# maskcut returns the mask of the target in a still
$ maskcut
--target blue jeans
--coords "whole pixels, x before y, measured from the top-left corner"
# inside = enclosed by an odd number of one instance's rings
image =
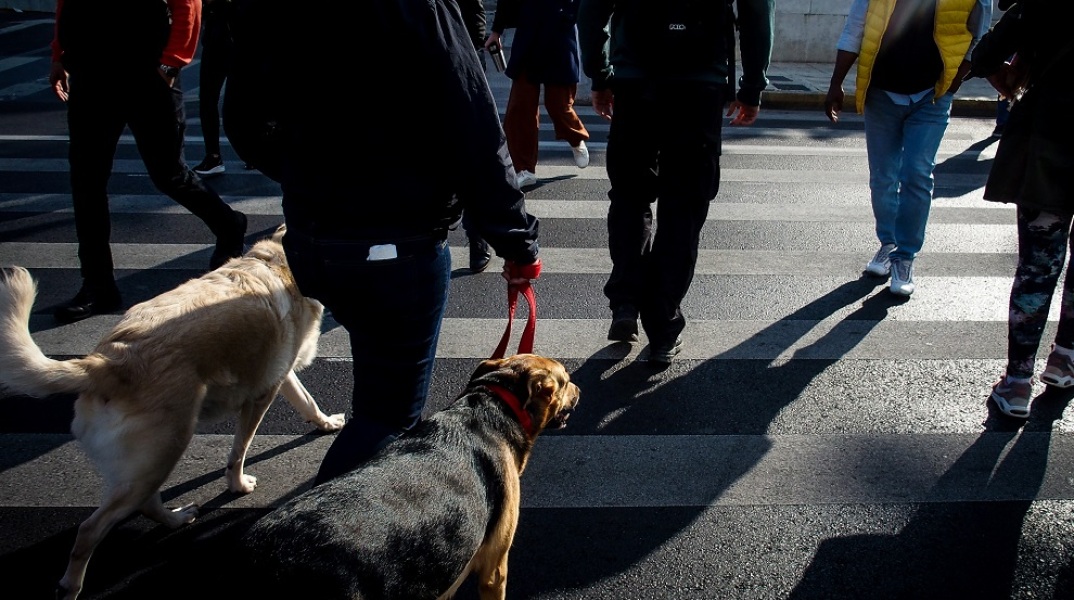
[[[320,239],[290,231],[283,237],[288,262],[302,293],[320,301],[350,336],[353,370],[352,416],[327,450],[316,478],[317,485],[351,470],[419,422],[427,398],[441,323],[446,306],[451,270],[450,250],[440,235],[419,239],[397,241],[398,258],[386,260],[367,260],[370,244],[391,242]]]
[[[939,146],[949,122],[953,95],[948,93],[936,100],[931,92],[918,102],[905,105],[897,104],[884,90],[870,89],[867,93],[864,112],[864,121],[870,176],[871,198],[877,236],[881,244],[895,243],[897,248],[891,255],[893,259],[912,260],[923,246],[934,186],[933,174]]]

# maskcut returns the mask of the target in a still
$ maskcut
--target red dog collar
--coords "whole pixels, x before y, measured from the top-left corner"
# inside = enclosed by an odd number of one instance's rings
[[[496,396],[509,406],[513,411],[524,429],[528,434],[532,435],[532,420],[529,414],[525,411],[516,395],[505,388],[495,384],[487,384],[487,388]]]

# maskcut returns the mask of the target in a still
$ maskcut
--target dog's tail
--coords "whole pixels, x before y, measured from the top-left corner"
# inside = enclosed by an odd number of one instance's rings
[[[57,393],[83,392],[89,381],[84,360],[57,361],[46,357],[31,337],[28,325],[32,307],[37,292],[36,285],[28,271],[21,267],[0,268],[0,386],[16,393],[39,397]]]

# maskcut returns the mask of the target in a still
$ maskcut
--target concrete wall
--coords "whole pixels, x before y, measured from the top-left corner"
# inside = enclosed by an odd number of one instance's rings
[[[833,62],[836,53],[835,45],[844,25],[846,16],[852,0],[776,0],[775,39],[772,62]]]

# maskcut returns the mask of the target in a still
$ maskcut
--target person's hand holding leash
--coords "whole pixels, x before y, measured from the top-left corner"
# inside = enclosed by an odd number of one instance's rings
[[[542,264],[540,257],[534,263],[526,265],[521,265],[509,260],[505,261],[502,275],[507,281],[509,286],[519,286],[527,284],[539,278]]]

